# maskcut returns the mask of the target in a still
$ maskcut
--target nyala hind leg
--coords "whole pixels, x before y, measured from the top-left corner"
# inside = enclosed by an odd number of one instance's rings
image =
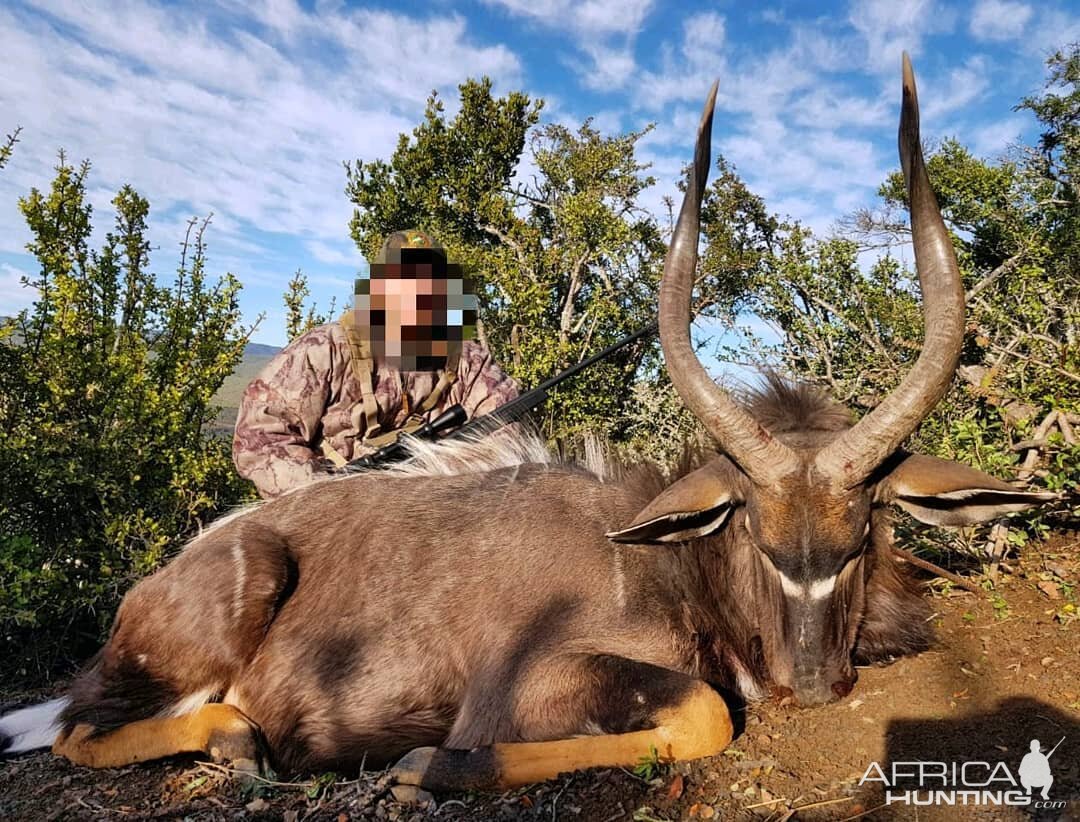
[[[930,619],[932,611],[925,598],[919,591],[916,583],[889,551],[885,550],[874,550],[874,564],[866,587],[866,604],[855,645],[854,658],[856,665],[886,664],[901,656],[925,651],[931,646],[934,636]]]
[[[65,757],[75,764],[97,768],[117,767],[183,753],[205,753],[217,761],[228,761],[241,774],[261,773],[265,764],[264,750],[258,726],[235,707],[227,704],[214,703],[204,705],[192,713],[176,717],[143,719],[103,733],[88,724],[78,724],[69,732],[60,734],[53,746],[54,753]]]
[[[70,733],[78,724],[92,727],[97,735],[143,720],[187,714],[224,693],[256,653],[295,575],[283,540],[270,529],[241,519],[204,534],[165,568],[138,583],[123,599],[107,643],[72,684],[67,695],[69,702],[60,717],[61,728]]]
[[[512,696],[504,690],[474,690],[444,748],[415,748],[390,771],[397,781],[434,790],[503,789],[553,778],[561,773],[594,767],[632,767],[653,755],[666,762],[691,759],[720,753],[732,739],[732,723],[725,701],[707,684],[684,674],[620,657],[577,655],[541,663],[514,683]]]
[[[284,542],[273,530],[242,518],[205,533],[164,569],[139,583],[124,597],[107,644],[73,683],[67,695],[68,703],[59,718],[62,730],[53,749],[76,763],[107,768],[187,752],[219,753],[249,769],[259,764],[257,728],[235,707],[211,701],[225,693],[257,651],[282,601],[288,596],[295,575]]]

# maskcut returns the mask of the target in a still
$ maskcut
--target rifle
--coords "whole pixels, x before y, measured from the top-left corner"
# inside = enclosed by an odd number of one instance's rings
[[[352,461],[338,470],[347,473],[386,467],[409,457],[405,436],[426,440],[444,439],[449,440],[472,436],[485,436],[504,426],[520,420],[547,400],[552,389],[629,344],[656,331],[659,325],[654,321],[640,330],[624,337],[601,351],[546,380],[533,389],[493,411],[465,424],[466,413],[460,404],[452,406],[438,417],[410,433],[368,455]],[[459,429],[444,437],[440,435],[452,428]]]

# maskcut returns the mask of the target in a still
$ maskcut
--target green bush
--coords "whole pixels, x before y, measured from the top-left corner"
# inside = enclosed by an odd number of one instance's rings
[[[205,436],[202,429],[216,416],[210,398],[239,361],[248,335],[239,328],[238,282],[229,275],[208,285],[202,224],[190,223],[180,264],[170,287],[160,286],[150,271],[146,226],[149,204],[128,186],[115,197],[116,223],[99,250],[90,250],[91,208],[84,198],[89,164],[73,167],[62,156],[49,192],[33,191],[19,203],[33,237],[27,248],[39,262],[38,274],[26,281],[38,291],[35,303],[0,329],[0,611],[0,673],[9,679],[40,677],[94,649],[107,629],[120,596],[134,581],[159,566],[208,517],[243,498],[246,489],[232,469],[230,442]]]

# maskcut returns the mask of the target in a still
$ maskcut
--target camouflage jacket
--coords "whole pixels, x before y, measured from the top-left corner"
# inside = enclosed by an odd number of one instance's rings
[[[245,390],[238,413],[233,444],[233,458],[240,475],[253,481],[262,497],[271,498],[308,481],[323,469],[320,444],[323,439],[344,458],[352,460],[374,450],[361,442],[366,428],[360,388],[349,362],[350,350],[345,331],[335,322],[315,328],[295,340],[269,363]],[[462,403],[470,419],[490,412],[519,395],[515,382],[502,371],[485,348],[477,340],[463,343],[455,382],[443,393],[438,404],[425,415],[430,420],[452,405]],[[384,365],[376,366],[373,378],[381,433],[404,425],[409,409],[417,407],[432,391],[438,378],[434,371],[404,372]],[[402,400],[402,387],[408,396],[407,409]]]

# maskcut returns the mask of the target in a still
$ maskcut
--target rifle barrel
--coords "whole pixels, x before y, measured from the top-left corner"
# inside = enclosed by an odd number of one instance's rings
[[[465,423],[465,410],[459,405],[454,406],[435,420],[414,432],[412,436],[422,439],[434,439],[446,429],[461,425],[457,430],[443,438],[450,439],[476,432],[488,434],[502,426],[516,421],[546,401],[551,388],[572,377],[621,348],[638,339],[655,332],[658,328],[658,321],[653,322],[631,334],[626,336],[599,352],[541,383],[535,388],[489,413]],[[341,470],[347,472],[383,466],[406,457],[405,442],[400,438],[371,454],[352,461]]]
[[[599,352],[541,383],[536,387],[535,391],[546,391],[561,382],[573,376],[597,362],[607,357],[619,349],[640,338],[656,331],[658,327],[657,320],[621,339]]]

